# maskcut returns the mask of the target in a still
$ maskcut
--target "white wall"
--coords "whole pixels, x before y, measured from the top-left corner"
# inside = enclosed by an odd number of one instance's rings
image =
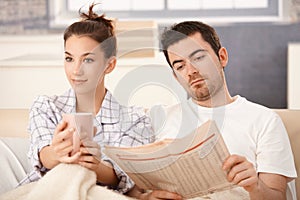
[[[290,43],[288,46],[288,74],[287,72],[288,78],[288,108],[291,109],[300,109],[300,62],[299,58],[300,54],[300,43]]]
[[[155,104],[173,104],[179,101],[179,98],[185,96],[184,92],[178,84],[177,84],[169,71],[167,66],[140,66],[130,66],[123,62],[119,62],[119,63],[115,70],[106,77],[106,85],[121,103],[125,105],[138,105],[146,107],[149,107]],[[11,66],[7,67],[0,67],[0,89],[1,93],[0,104],[0,109],[5,108],[30,108],[34,98],[39,95],[57,95],[61,94],[69,88],[69,84],[65,77],[64,71],[62,66],[54,66],[50,67],[46,66],[36,67],[18,67]],[[157,77],[162,77],[158,80],[150,81],[155,75],[149,76],[148,70],[153,71],[152,75],[157,73]],[[139,62],[135,59],[129,59],[125,62]],[[130,78],[137,73],[138,75],[137,79]],[[135,82],[139,79],[142,81]]]
[[[39,95],[59,95],[69,88],[63,69],[63,49],[61,36],[56,35],[52,36],[44,36],[0,37],[0,109],[5,108],[30,108],[34,98]],[[106,79],[107,88],[111,90],[116,97],[122,104],[129,105],[137,104],[142,106],[149,107],[155,104],[173,104],[186,97],[185,93],[172,76],[170,71],[162,54],[156,52],[155,57],[143,58],[120,58],[117,63],[117,67]],[[288,108],[293,109],[300,109],[300,64],[299,60],[300,50],[300,43],[290,43],[288,49]]]
[[[60,35],[54,35],[50,36],[0,36],[0,109],[5,108],[30,108],[34,98],[39,95],[59,95],[70,87],[65,77],[63,66],[63,50],[62,39]],[[106,77],[106,85],[121,103],[127,105],[133,105],[134,104],[142,106],[149,107],[155,104],[173,104],[179,101],[179,98],[185,98],[185,93],[177,83],[173,77],[163,57],[162,53],[155,52],[154,57],[138,58],[130,58],[122,57],[118,59],[116,69]]]
[[[0,108],[28,108],[32,105],[33,100],[36,96],[45,94],[49,95],[60,94],[68,88],[68,84],[64,76],[63,68],[53,67],[13,67],[0,67],[0,89],[1,93],[0,104]]]

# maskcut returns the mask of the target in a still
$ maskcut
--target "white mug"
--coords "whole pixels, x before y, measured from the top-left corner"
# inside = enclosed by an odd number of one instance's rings
[[[71,155],[73,155],[79,151],[80,147],[80,140],[86,137],[89,139],[87,140],[93,140],[94,131],[93,124],[93,117],[92,113],[71,113],[69,114],[63,114],[63,120],[67,122],[68,123],[67,128],[73,128],[75,129],[75,133],[74,131],[72,139],[73,145],[73,149],[71,153]]]

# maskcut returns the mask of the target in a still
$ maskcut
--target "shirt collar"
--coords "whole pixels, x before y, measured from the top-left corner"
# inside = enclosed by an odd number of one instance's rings
[[[76,111],[76,99],[74,90],[70,89],[63,93],[65,94],[59,96],[55,96],[51,97],[53,102],[55,102],[56,107],[61,111],[59,112],[66,113],[75,113]]]
[[[110,92],[110,91],[107,90],[104,98],[100,109],[96,117],[97,120],[102,123],[116,123],[120,121],[120,117],[121,107],[120,105],[115,99]]]
[[[69,113],[75,113],[76,111],[76,97],[75,92],[72,88],[69,92],[69,96],[68,103],[70,105],[74,105],[68,109],[70,109],[70,111]]]
[[[101,123],[116,123],[120,121],[120,117],[121,107],[120,105],[115,99],[112,95],[110,91],[107,90],[100,109],[96,116],[97,121]],[[60,102],[65,102],[62,109],[64,113],[75,113],[76,111],[76,99],[75,92],[73,89],[69,89],[64,96],[63,94],[64,100]]]

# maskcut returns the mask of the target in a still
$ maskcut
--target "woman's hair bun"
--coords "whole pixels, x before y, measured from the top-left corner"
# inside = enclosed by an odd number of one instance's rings
[[[80,8],[79,13],[79,14],[83,22],[84,21],[95,21],[103,23],[108,27],[113,28],[112,24],[112,20],[107,19],[104,14],[100,15],[99,15],[93,11],[94,6],[98,4],[96,4],[94,3],[89,6],[89,9],[87,13],[82,12]]]

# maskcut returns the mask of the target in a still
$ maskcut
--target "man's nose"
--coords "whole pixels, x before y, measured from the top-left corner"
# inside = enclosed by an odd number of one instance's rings
[[[187,64],[187,71],[188,75],[195,75],[193,74],[198,73],[198,71],[196,67],[194,67],[194,65],[190,62],[188,63]]]

